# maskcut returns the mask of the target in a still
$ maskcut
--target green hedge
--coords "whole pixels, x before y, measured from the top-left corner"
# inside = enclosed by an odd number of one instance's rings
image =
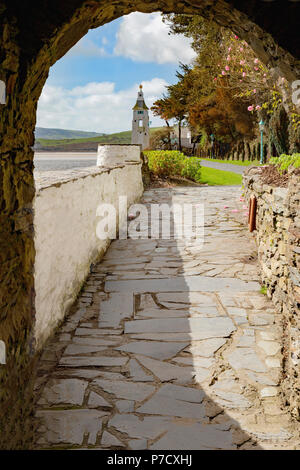
[[[163,150],[144,151],[144,153],[148,160],[148,166],[152,173],[158,176],[164,177],[171,176],[180,176],[191,179],[196,181],[200,181],[201,173],[200,171],[201,167],[200,159],[196,157],[186,157],[181,151]]]

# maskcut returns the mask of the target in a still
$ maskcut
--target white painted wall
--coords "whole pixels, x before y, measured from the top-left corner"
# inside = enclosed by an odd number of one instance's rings
[[[36,257],[35,264],[36,314],[35,336],[38,350],[65,315],[73,303],[83,283],[89,272],[91,263],[103,256],[110,243],[110,240],[99,240],[96,235],[96,226],[100,219],[96,215],[97,206],[101,203],[111,203],[118,207],[118,195],[127,196],[129,205],[135,202],[141,197],[143,190],[141,167],[139,163],[128,163],[111,169],[95,167],[81,170],[70,170],[58,172],[42,172],[36,178],[37,191],[34,203],[35,217],[34,216]]]

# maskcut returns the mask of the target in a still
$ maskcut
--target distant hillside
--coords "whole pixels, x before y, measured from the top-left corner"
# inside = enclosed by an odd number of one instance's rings
[[[55,140],[64,139],[68,139],[87,138],[101,136],[106,135],[103,133],[89,132],[85,131],[75,130],[71,130],[51,128],[36,127],[35,132],[35,139],[48,139]]]
[[[97,147],[99,143],[106,144],[131,144],[131,131],[124,131],[118,133],[102,135],[102,136],[86,138],[62,139],[45,139],[37,138],[35,144],[34,149],[38,151],[97,151]],[[159,128],[151,128],[150,131],[151,133]]]

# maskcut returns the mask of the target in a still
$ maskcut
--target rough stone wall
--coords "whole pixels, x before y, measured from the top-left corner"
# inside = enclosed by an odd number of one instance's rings
[[[260,177],[261,169],[256,167],[246,171],[244,175],[245,196],[248,202],[251,195],[257,197],[257,211],[255,236],[257,244],[261,279],[263,284],[266,288],[268,297],[272,298],[274,304],[277,310],[282,316],[284,335],[283,339],[284,357],[284,368],[283,383],[286,400],[294,416],[299,420],[300,414],[300,380],[299,376],[300,354],[300,180],[299,176],[292,172],[290,174],[289,182],[287,187],[275,187],[263,184]]]
[[[128,205],[134,204],[141,196],[143,191],[141,168],[141,163],[127,163],[110,169],[93,167],[82,170],[69,170],[58,172],[42,172],[36,177],[37,189],[34,205],[35,246],[36,250],[35,273],[36,308],[35,339],[37,348],[40,349],[73,304],[80,289],[90,271],[91,265],[101,258],[110,244],[108,237],[104,240],[98,238],[96,232],[97,224],[100,220],[97,214],[97,207],[102,203],[113,204],[118,218],[119,196],[127,196]]]

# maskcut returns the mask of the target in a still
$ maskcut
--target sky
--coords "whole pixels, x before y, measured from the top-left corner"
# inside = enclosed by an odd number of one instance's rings
[[[191,47],[190,40],[181,35],[168,35],[169,27],[162,21],[160,13],[145,14],[136,12],[127,15],[101,27],[90,31],[62,58],[52,66],[38,104],[37,126],[42,127],[81,130],[108,133],[123,131],[131,129],[132,109],[136,101],[139,84],[142,83],[146,104],[150,107],[156,99],[161,98],[166,86],[176,82],[175,74],[180,61],[189,65],[196,55]],[[151,127],[161,126],[165,123],[150,113]]]

